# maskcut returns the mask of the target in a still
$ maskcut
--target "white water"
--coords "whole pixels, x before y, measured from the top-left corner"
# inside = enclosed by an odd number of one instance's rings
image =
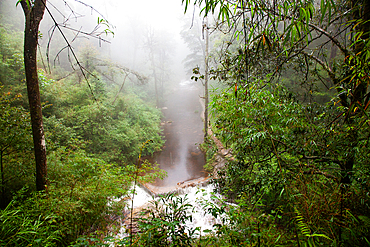
[[[213,193],[214,185],[209,184],[205,186],[200,185],[192,187],[180,188],[175,191],[173,191],[178,193],[181,198],[187,197],[186,203],[193,205],[192,212],[188,212],[192,214],[192,221],[187,222],[186,225],[189,228],[193,228],[199,227],[201,230],[203,236],[203,230],[214,230],[213,225],[217,223],[222,223],[220,218],[215,219],[211,214],[207,214],[204,209],[204,204],[218,204],[222,201],[221,196],[216,193]],[[135,189],[135,194],[133,202],[134,207],[134,211],[144,209],[150,205],[150,201],[157,200],[144,189],[137,185]],[[121,239],[128,236],[126,227],[123,223],[119,232],[115,237],[117,239]],[[127,210],[129,211],[131,208],[131,200],[127,201],[128,206]],[[224,214],[220,217],[226,217]]]
[[[186,196],[189,204],[193,205],[194,210],[192,213],[192,222],[187,222],[187,226],[192,228],[199,227],[201,228],[201,231],[208,230],[213,230],[213,225],[217,223],[221,223],[220,219],[215,219],[211,214],[207,214],[205,210],[206,204],[216,204],[222,200],[220,195],[213,193],[214,186],[210,184],[205,186],[188,187],[180,190],[181,194],[178,196],[184,197]]]
[[[135,190],[135,194],[133,198],[133,207],[136,208],[142,207],[143,205],[147,203],[153,199],[154,198],[141,187],[136,185]],[[131,208],[131,199],[128,204]],[[133,189],[132,187],[131,191]],[[132,192],[131,195],[132,197]]]

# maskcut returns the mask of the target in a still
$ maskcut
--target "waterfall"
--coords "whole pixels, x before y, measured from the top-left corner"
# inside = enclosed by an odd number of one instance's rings
[[[158,163],[161,169],[165,170],[168,175],[164,180],[158,180],[152,184],[142,184],[133,189],[137,193],[133,196],[134,214],[135,214],[149,207],[152,200],[159,200],[155,197],[169,193],[174,193],[178,196],[187,199],[186,203],[191,204],[193,208],[188,214],[192,214],[192,221],[186,222],[185,227],[193,229],[200,227],[202,236],[204,230],[213,230],[214,224],[222,223],[220,217],[226,218],[223,214],[216,219],[210,214],[206,214],[205,206],[218,205],[222,200],[221,196],[213,193],[214,187],[209,181],[208,174],[203,167],[205,163],[205,156],[199,149],[198,144],[203,142],[203,123],[199,113],[202,111],[202,106],[199,100],[199,95],[200,91],[195,82],[187,81],[182,81],[166,98],[166,102],[167,106],[161,107],[164,117],[161,125],[165,136],[166,142],[161,152],[155,153],[153,157],[148,160],[152,163]],[[127,237],[127,229],[130,224],[129,214],[126,214],[126,222],[122,222],[121,229],[115,238],[120,239]],[[130,213],[131,201],[132,198],[127,201],[128,208],[125,210]]]
[[[213,230],[213,225],[221,223],[219,218],[215,219],[212,215],[207,213],[204,209],[205,203],[210,203],[217,204],[222,199],[220,194],[214,193],[214,185],[208,183],[206,179],[197,179],[195,184],[194,180],[179,185],[174,189],[171,187],[167,188],[167,193],[175,193],[177,196],[188,199],[185,201],[193,206],[191,214],[192,214],[192,221],[186,222],[186,227],[193,228],[199,227],[203,236],[203,230]],[[160,195],[165,193],[162,187],[161,194],[155,194],[145,186],[141,185],[137,185],[135,189],[135,194],[133,199],[134,211],[136,213],[149,207],[152,200],[156,200]],[[126,219],[125,223],[121,223],[121,228],[114,238],[121,239],[128,236],[128,227],[129,219]],[[127,211],[129,211],[131,206],[131,199],[127,199]]]
[[[204,203],[208,202],[209,203],[217,203],[210,197],[213,195],[221,199],[221,196],[217,194],[214,194],[214,186],[211,184],[207,184],[209,185],[203,186],[187,187],[179,190],[179,196],[183,197],[187,196],[188,201],[193,207],[194,211],[192,214],[193,218],[192,222],[188,222],[186,225],[191,228],[200,227],[201,231],[208,230],[212,230],[214,224],[221,223],[219,219],[215,219],[212,215],[208,214],[204,211]]]

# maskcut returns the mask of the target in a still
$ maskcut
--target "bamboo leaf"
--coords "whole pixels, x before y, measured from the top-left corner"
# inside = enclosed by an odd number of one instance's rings
[[[328,6],[325,2],[325,0],[321,0],[321,10],[320,8],[321,12],[321,18],[320,22],[322,23],[324,19],[327,9]]]

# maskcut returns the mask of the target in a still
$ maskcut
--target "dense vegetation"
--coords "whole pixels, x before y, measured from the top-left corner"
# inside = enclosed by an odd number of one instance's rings
[[[370,96],[368,87],[370,79],[368,74],[370,45],[369,1],[221,1],[192,1],[184,0],[185,8],[194,3],[201,6],[201,14],[216,17],[215,30],[223,31],[215,38],[213,56],[218,56],[210,75],[228,88],[214,95],[210,107],[213,132],[231,152],[233,157],[219,174],[219,178],[215,182],[220,190],[229,200],[239,205],[228,213],[231,221],[217,230],[213,245],[230,246],[243,244],[253,246],[287,245],[292,246],[370,246],[369,174],[369,149],[370,125],[369,112]],[[205,78],[196,74],[196,78]]]
[[[148,155],[159,150],[163,144],[160,127],[161,112],[155,108],[155,98],[146,92],[147,82],[146,77],[112,62],[99,54],[99,50],[86,42],[81,42],[77,53],[88,74],[85,81],[81,72],[64,63],[49,68],[44,62],[45,58],[39,58],[38,74],[42,106],[43,120],[46,135],[48,180],[46,192],[36,192],[35,179],[35,156],[33,148],[31,125],[25,80],[25,72],[23,60],[22,29],[14,28],[2,11],[1,15],[0,38],[0,143],[1,177],[0,246],[70,246],[81,235],[92,236],[96,238],[108,236],[107,231],[113,228],[117,218],[124,212],[124,203],[112,199],[127,196],[134,178],[144,182],[163,175],[155,166],[145,163],[137,167],[139,154]],[[5,11],[9,3],[1,4]],[[127,79],[124,88],[121,83]],[[146,142],[145,148],[141,146]]]
[[[200,6],[202,16],[215,16],[213,44],[211,77],[220,83],[222,91],[216,90],[209,106],[211,113],[211,127],[215,135],[229,150],[232,156],[214,181],[219,190],[232,205],[228,205],[223,202],[205,204],[205,210],[221,220],[221,224],[214,224],[214,231],[204,235],[196,229],[187,228],[184,219],[191,216],[179,214],[168,221],[162,212],[177,212],[176,202],[190,208],[187,203],[173,198],[165,198],[168,208],[157,213],[157,220],[148,225],[145,221],[143,226],[166,243],[154,243],[148,236],[146,241],[158,246],[164,245],[175,246],[179,234],[186,236],[192,235],[193,239],[184,238],[180,245],[211,246],[370,246],[370,216],[369,211],[370,162],[370,124],[369,113],[370,97],[369,86],[370,6],[368,1],[233,1],[183,0],[186,10],[191,3]],[[197,67],[193,79],[202,80],[207,77]],[[178,222],[182,227],[172,227],[172,222]],[[215,152],[211,143],[209,153]]]
[[[1,200],[0,223],[0,245],[17,246],[27,245],[46,246],[91,245],[113,241],[122,245],[157,246],[370,246],[370,179],[370,127],[369,110],[370,6],[368,1],[345,0],[297,1],[265,1],[183,0],[186,10],[190,4],[200,5],[202,16],[214,16],[211,59],[211,78],[221,86],[213,95],[210,105],[212,131],[233,156],[213,180],[218,192],[225,196],[225,200],[203,202],[205,211],[219,219],[212,232],[186,226],[191,217],[192,206],[184,198],[166,195],[153,202],[153,207],[138,221],[142,232],[133,239],[104,239],[122,205],[111,198],[127,195],[131,183],[139,173],[145,182],[162,173],[147,174],[151,167],[144,163],[139,170],[135,165],[145,141],[144,155],[159,150],[163,142],[159,134],[160,112],[154,107],[159,98],[144,91],[146,78],[140,74],[103,58],[95,48],[88,44],[81,44],[78,54],[89,73],[74,70],[63,64],[50,71],[40,63],[38,73],[48,153],[48,185],[45,191],[37,192],[34,179],[34,156],[28,103],[24,98],[26,94],[21,31],[6,21],[0,28],[0,116]],[[192,32],[182,32],[194,55],[185,61],[198,61],[203,54],[203,42],[191,40]],[[198,81],[205,77],[200,67],[194,76]],[[134,76],[130,85],[124,83],[129,72]],[[208,154],[214,151],[211,143],[206,143],[211,147]],[[150,99],[151,104],[144,103],[143,99]]]

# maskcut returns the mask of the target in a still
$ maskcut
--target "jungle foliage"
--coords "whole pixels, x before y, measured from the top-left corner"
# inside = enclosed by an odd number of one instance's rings
[[[227,201],[205,202],[204,210],[220,220],[213,227],[213,232],[187,226],[186,222],[191,221],[192,206],[184,199],[169,194],[153,202],[154,206],[140,222],[142,233],[136,236],[133,245],[156,246],[370,246],[370,200],[369,196],[370,178],[369,60],[370,56],[370,3],[364,0],[270,1],[181,0],[186,9],[192,4],[199,5],[203,16],[215,15],[214,28],[220,31],[214,41],[213,61],[218,61],[210,71],[212,79],[219,81],[226,89],[214,94],[210,106],[212,131],[233,156],[214,181],[218,191],[224,195]],[[1,138],[1,188],[3,208],[0,212],[0,245],[23,245],[50,246],[107,244],[110,240],[105,238],[108,228],[113,221],[110,217],[122,206],[110,198],[127,194],[130,183],[139,172],[135,165],[142,143],[149,139],[153,140],[143,151],[149,154],[159,149],[162,143],[159,133],[159,111],[144,103],[143,77],[103,59],[93,48],[87,46],[79,51],[90,74],[85,76],[78,72],[59,67],[52,73],[45,68],[39,72],[49,163],[49,183],[46,193],[35,192],[32,158],[31,133],[27,104],[22,97],[25,93],[20,34],[3,25],[0,29],[1,111]],[[138,79],[128,88],[124,81],[131,73]],[[197,69],[194,78],[202,78]],[[84,76],[89,80],[89,87],[84,83]],[[144,166],[140,173],[145,173],[149,167]],[[143,180],[154,178],[150,174]],[[77,240],[82,235],[89,237]]]
[[[232,246],[238,244],[245,244],[253,246],[276,246],[281,245],[304,246],[369,246],[369,174],[369,148],[370,126],[369,111],[370,97],[369,86],[370,78],[368,74],[370,48],[369,1],[233,1],[183,0],[186,9],[193,4],[200,6],[202,16],[215,16],[214,28],[224,33],[216,44],[214,54],[219,54],[219,63],[210,71],[213,78],[228,86],[222,93],[215,93],[210,104],[212,129],[215,134],[231,152],[233,156],[216,181],[220,191],[231,201],[238,203],[238,213],[231,224],[226,227],[229,231],[217,236],[220,246]],[[221,240],[237,234],[232,243]],[[197,73],[195,78],[203,77]]]
[[[44,58],[39,60],[38,74],[46,139],[48,167],[48,177],[46,191],[36,193],[34,155],[28,101],[24,99],[26,94],[25,75],[23,60],[22,31],[4,23],[0,28],[0,143],[1,175],[0,246],[71,246],[79,236],[84,235],[99,239],[109,235],[110,231],[116,225],[118,217],[123,217],[125,202],[120,202],[114,198],[126,197],[133,181],[147,182],[164,175],[157,167],[146,162],[140,165],[137,161],[143,143],[150,140],[142,151],[142,155],[149,155],[160,149],[163,143],[160,127],[161,114],[145,93],[145,77],[136,72],[112,62],[101,56],[97,50],[87,43],[82,43],[78,53],[82,63],[88,67],[87,83],[80,72],[67,66],[56,65],[52,68],[45,66]]]

